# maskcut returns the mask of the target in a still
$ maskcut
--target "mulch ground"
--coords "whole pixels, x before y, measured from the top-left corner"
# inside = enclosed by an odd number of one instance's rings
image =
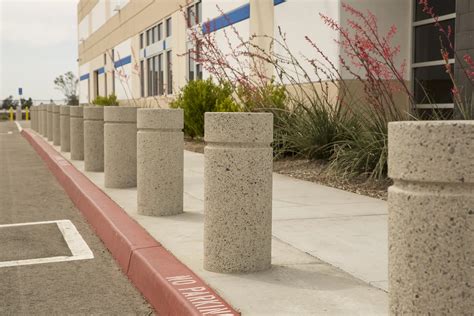
[[[325,161],[316,161],[304,159],[289,158],[274,160],[273,167],[274,172],[292,177],[298,179],[312,182],[352,192],[358,194],[386,200],[388,187],[392,184],[392,180],[371,180],[364,176],[355,177],[343,177],[329,168],[329,164]],[[200,140],[185,139],[185,150],[201,153],[204,153],[204,142]]]

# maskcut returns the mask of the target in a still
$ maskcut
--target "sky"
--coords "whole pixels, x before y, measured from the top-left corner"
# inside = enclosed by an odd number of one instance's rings
[[[78,0],[0,0],[0,101],[11,95],[18,98],[18,88],[23,87],[23,96],[38,100],[60,100],[65,98],[61,92],[55,89],[53,81],[57,76],[71,70],[77,75],[77,24],[76,9]]]

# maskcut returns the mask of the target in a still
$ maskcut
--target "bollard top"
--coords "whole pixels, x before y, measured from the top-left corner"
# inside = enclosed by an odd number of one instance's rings
[[[69,110],[70,117],[75,117],[82,118],[83,116],[83,107],[81,106],[71,106],[70,105]]]
[[[227,112],[205,112],[205,142],[222,143],[262,144],[269,145],[273,140],[273,114],[269,113]]]
[[[103,121],[104,119],[104,107],[102,106],[85,106],[83,112],[84,121],[85,120],[94,120]]]
[[[137,123],[137,107],[115,106],[108,106],[104,108],[104,122],[127,123]]]
[[[60,115],[68,115],[69,117],[70,111],[70,106],[66,105],[65,106],[61,106],[60,109]]]
[[[59,113],[60,111],[60,107],[62,106],[58,105],[53,105],[52,112],[55,113]]]
[[[450,183],[474,183],[474,121],[422,121],[394,122],[388,124],[388,172],[391,179],[412,181]]]
[[[184,127],[184,113],[182,109],[139,109],[137,113],[137,123],[138,129],[153,129],[158,130],[171,129],[182,130]]]

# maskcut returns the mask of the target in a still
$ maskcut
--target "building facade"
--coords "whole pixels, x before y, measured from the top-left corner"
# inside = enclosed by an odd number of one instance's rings
[[[343,2],[349,4],[362,11],[371,10],[377,18],[379,27],[386,30],[395,24],[398,30],[395,40],[401,47],[398,63],[405,59],[409,69],[406,73],[406,80],[412,82],[414,94],[419,108],[429,108],[432,102],[443,108],[452,108],[451,82],[443,67],[444,61],[440,54],[439,32],[434,25],[435,21],[421,10],[417,0],[235,0],[201,0],[197,1],[175,0],[81,0],[78,4],[78,37],[80,89],[80,103],[88,103],[96,97],[114,93],[119,100],[138,103],[144,106],[157,106],[166,107],[171,98],[190,80],[208,77],[206,71],[187,53],[193,44],[190,39],[189,30],[199,24],[208,23],[207,32],[214,32],[218,43],[222,43],[224,51],[238,42],[224,30],[232,26],[244,39],[255,33],[277,36],[281,30],[285,33],[289,44],[297,54],[309,56],[314,55],[313,49],[305,39],[305,35],[315,41],[327,56],[339,56],[342,47],[334,40],[338,36],[327,27],[319,17],[319,12],[331,17],[338,23],[344,23],[351,15],[341,8]],[[455,36],[455,47],[461,53],[473,53],[474,42],[472,25],[474,8],[473,0],[430,0],[430,4],[435,7],[441,24],[452,29]],[[344,80],[354,80],[353,76],[346,72],[335,57],[333,62],[340,67]],[[449,55],[449,63],[456,64],[455,55]],[[428,91],[431,102],[427,102],[425,91]],[[426,90],[421,89],[415,82],[420,83]]]

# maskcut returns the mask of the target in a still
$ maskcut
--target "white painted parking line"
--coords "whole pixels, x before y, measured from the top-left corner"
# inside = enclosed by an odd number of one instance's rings
[[[15,121],[15,125],[16,124],[19,131],[21,134],[22,128],[18,121]]]
[[[74,225],[70,220],[58,220],[56,221],[48,221],[24,223],[8,224],[0,225],[0,229],[6,227],[12,227],[47,224],[56,223],[63,236],[63,237],[71,252],[72,256],[59,256],[43,258],[27,259],[0,262],[0,267],[8,267],[17,266],[38,264],[58,262],[75,261],[80,260],[93,259],[94,255]]]

